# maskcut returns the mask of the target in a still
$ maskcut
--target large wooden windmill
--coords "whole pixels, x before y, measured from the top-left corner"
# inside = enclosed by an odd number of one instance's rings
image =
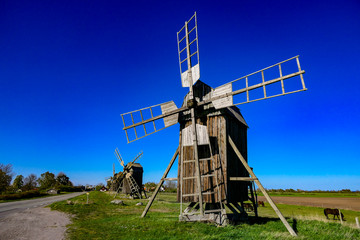
[[[298,56],[283,61],[225,84],[214,89],[200,81],[200,72],[198,40],[196,12],[185,24],[177,34],[177,40],[182,87],[189,87],[189,92],[185,97],[182,105],[179,109],[173,101],[160,104],[130,112],[121,114],[128,143],[137,140],[180,122],[180,133],[179,146],[169,164],[155,192],[143,212],[142,217],[146,215],[160,187],[165,180],[175,180],[166,177],[169,171],[178,155],[178,200],[182,203],[188,202],[190,204],[183,210],[181,206],[179,219],[187,221],[214,221],[222,225],[227,217],[225,206],[233,212],[235,216],[241,216],[245,214],[242,206],[244,201],[252,200],[256,206],[254,196],[248,197],[248,189],[256,183],[289,231],[292,235],[296,235],[269,196],[247,163],[247,124],[236,105],[262,100],[306,90],[303,78],[305,71],[301,70]],[[274,91],[274,87],[278,87],[278,91]]]
[[[141,152],[130,162],[125,165],[125,164],[117,148],[115,150],[115,154],[120,164],[123,168],[123,171],[116,173],[113,169],[112,188],[116,187],[116,192],[115,196],[121,192],[125,194],[130,194],[131,197],[136,197],[141,199],[143,192],[146,199],[147,197],[143,187],[143,168],[139,163],[135,163],[143,156],[143,152]]]

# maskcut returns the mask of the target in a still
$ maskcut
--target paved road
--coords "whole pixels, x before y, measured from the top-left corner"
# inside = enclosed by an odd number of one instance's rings
[[[1,218],[11,213],[14,213],[23,211],[27,209],[43,206],[46,206],[50,204],[55,202],[64,200],[78,196],[85,193],[86,192],[75,192],[77,193],[73,193],[62,195],[49,197],[26,200],[11,202],[0,203],[0,218]]]

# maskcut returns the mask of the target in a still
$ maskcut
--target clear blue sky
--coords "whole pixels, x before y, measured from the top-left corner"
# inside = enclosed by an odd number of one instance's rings
[[[14,173],[26,175],[33,173],[39,175],[46,171],[66,173],[75,184],[97,184],[112,174],[112,164],[116,161],[116,169],[121,170],[112,151],[118,147],[125,161],[130,161],[141,149],[145,152],[140,162],[144,168],[144,181],[158,181],[177,147],[179,126],[177,125],[128,145],[122,128],[121,113],[172,100],[179,106],[188,89],[181,87],[178,64],[176,33],[197,10],[201,71],[201,80],[214,87],[296,55],[300,55],[301,66],[307,72],[304,76],[308,91],[239,106],[249,126],[248,139],[249,162],[266,188],[337,189],[348,188],[360,191],[359,107],[360,67],[360,1],[350,1],[221,1],[108,1],[2,1],[0,3],[0,163],[13,163]],[[170,175],[176,176],[176,168]]]

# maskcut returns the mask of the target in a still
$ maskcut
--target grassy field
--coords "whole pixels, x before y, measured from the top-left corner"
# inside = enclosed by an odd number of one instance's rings
[[[267,193],[271,196],[276,196],[287,197],[285,196],[294,197],[323,197],[340,198],[338,197],[345,198],[360,198],[360,193],[350,192],[352,193],[341,193],[333,192],[335,193],[327,192],[316,193],[306,192],[269,192]],[[262,192],[258,193],[258,196],[263,196]]]
[[[229,225],[225,227],[217,227],[213,224],[180,222],[178,221],[179,209],[179,203],[176,202],[176,195],[165,193],[160,194],[145,218],[139,218],[148,200],[132,200],[123,198],[125,205],[122,206],[110,204],[110,202],[114,198],[107,193],[95,192],[90,192],[90,202],[86,205],[86,196],[82,195],[73,199],[74,205],[67,205],[65,201],[52,204],[51,209],[58,210],[71,214],[73,218],[73,223],[69,226],[68,235],[70,239],[188,239],[293,239],[286,229],[269,206],[259,208],[259,215],[261,216],[256,222],[254,217],[250,216],[248,221],[235,226]],[[348,220],[344,225],[339,224],[339,221],[326,220],[322,213],[322,208],[305,207],[286,205],[279,205],[280,209],[287,218],[289,223],[294,226],[295,221],[299,237],[298,239],[360,239],[360,230],[354,228],[354,224]],[[360,216],[360,212],[344,211],[346,217]],[[135,206],[139,202],[143,202],[144,206]]]

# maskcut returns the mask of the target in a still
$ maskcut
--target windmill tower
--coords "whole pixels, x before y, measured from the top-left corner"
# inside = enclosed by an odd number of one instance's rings
[[[115,154],[119,162],[123,168],[123,171],[118,173],[114,173],[113,177],[112,186],[117,186],[115,198],[119,192],[126,194],[130,194],[131,197],[136,197],[141,199],[143,192],[146,199],[147,197],[143,187],[143,169],[140,164],[135,162],[141,158],[144,152],[140,152],[134,159],[134,160],[125,165],[123,160],[117,148],[115,150]]]
[[[146,215],[160,187],[165,180],[175,180],[166,177],[177,157],[178,161],[178,199],[180,203],[180,220],[189,221],[213,221],[223,225],[227,217],[225,206],[235,214],[240,216],[246,214],[242,207],[243,202],[250,199],[254,202],[254,197],[248,197],[248,188],[255,182],[290,233],[295,236],[295,233],[264,189],[247,162],[247,123],[236,106],[242,104],[285,95],[306,90],[303,75],[306,72],[301,69],[298,56],[283,61],[227,83],[214,89],[200,81],[200,68],[196,12],[185,24],[177,34],[177,40],[182,87],[189,87],[189,92],[185,97],[182,105],[179,109],[173,101],[160,104],[127,113],[121,114],[128,143],[132,142],[180,122],[180,133],[179,146],[171,160],[157,188],[143,212],[142,217]],[[188,207],[182,209],[183,203],[189,203]],[[277,86],[279,91],[274,91],[273,86]],[[284,68],[289,68],[290,72]]]

